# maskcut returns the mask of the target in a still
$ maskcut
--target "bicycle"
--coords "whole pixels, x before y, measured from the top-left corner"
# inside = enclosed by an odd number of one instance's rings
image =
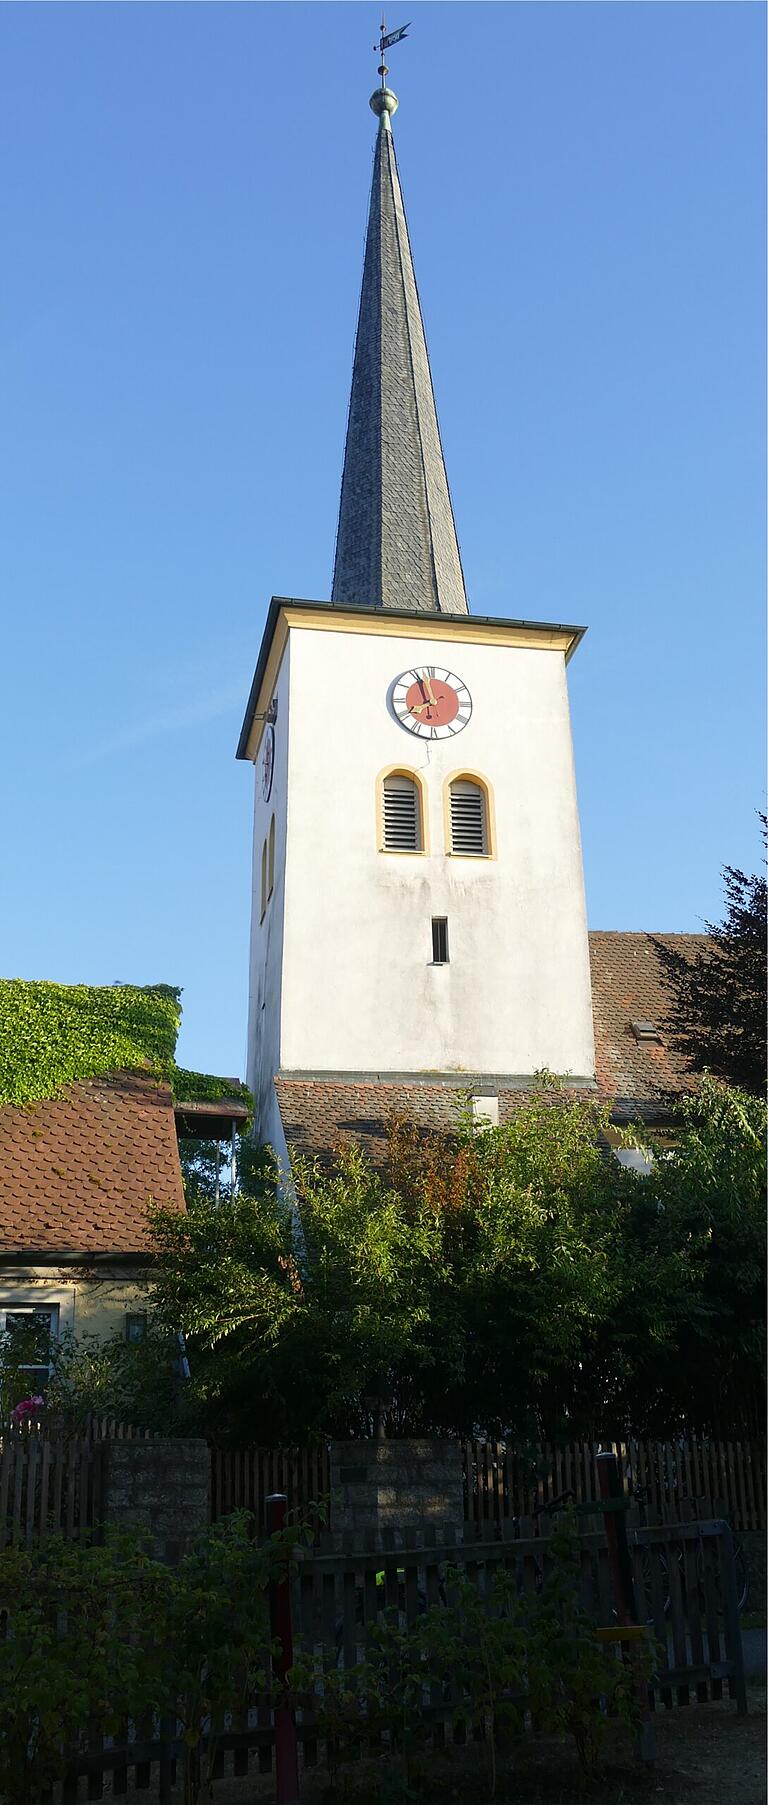
[[[748,1599],[749,1584],[745,1555],[741,1541],[733,1535],[733,1557],[738,1612],[743,1610]],[[652,1616],[654,1588],[653,1581],[652,1553],[650,1547],[640,1544],[640,1567],[647,1617]],[[662,1580],[662,1609],[665,1617],[670,1615],[672,1608],[672,1589],[667,1549],[659,1546],[656,1553]],[[694,1568],[699,1612],[704,1613],[706,1606],[705,1573],[702,1544],[700,1539],[696,1547]],[[682,1542],[673,1548],[673,1557],[678,1569],[680,1594],[685,1610],[688,1584],[686,1569],[685,1547]],[[641,1526],[648,1525],[647,1494],[644,1488],[636,1487],[633,1496],[641,1515]],[[718,1615],[723,1613],[723,1600],[719,1567],[716,1574],[715,1598]],[[700,1521],[699,1505],[709,1501],[693,1498],[689,1500],[693,1521]],[[669,1541],[674,1545],[674,1525],[669,1523]]]

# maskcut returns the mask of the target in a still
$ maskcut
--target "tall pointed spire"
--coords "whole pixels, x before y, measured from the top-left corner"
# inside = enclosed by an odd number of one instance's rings
[[[430,368],[390,123],[398,102],[383,80],[369,102],[379,118],[348,421],[332,594],[333,602],[355,606],[467,614],[468,606],[434,400]]]

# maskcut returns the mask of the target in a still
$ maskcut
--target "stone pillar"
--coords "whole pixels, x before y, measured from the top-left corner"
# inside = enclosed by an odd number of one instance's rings
[[[139,1526],[150,1532],[155,1556],[171,1563],[177,1561],[209,1520],[209,1449],[203,1439],[157,1439],[145,1440],[106,1440],[102,1445],[102,1494],[101,1517],[105,1526]]]
[[[462,1451],[458,1442],[430,1439],[411,1440],[332,1442],[330,1455],[331,1523],[332,1531],[435,1529],[439,1534],[449,1528],[455,1537],[461,1538],[464,1516]]]

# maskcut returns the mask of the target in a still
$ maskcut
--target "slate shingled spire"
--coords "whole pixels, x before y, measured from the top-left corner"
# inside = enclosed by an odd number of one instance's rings
[[[398,99],[384,86],[374,92],[370,104],[379,117],[345,451],[332,597],[335,603],[355,606],[467,614],[468,606],[437,419],[429,362],[390,124]]]

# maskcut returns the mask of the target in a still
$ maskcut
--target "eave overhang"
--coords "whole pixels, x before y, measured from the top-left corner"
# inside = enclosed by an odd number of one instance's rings
[[[191,1101],[178,1100],[174,1105],[177,1133],[182,1139],[215,1140],[229,1139],[233,1129],[242,1129],[247,1125],[251,1112],[250,1106],[242,1099],[233,1095],[217,1099],[203,1099]]]
[[[88,1248],[77,1250],[70,1247],[59,1250],[33,1248],[4,1248],[0,1254],[0,1272],[10,1267],[62,1267],[143,1266],[152,1264],[156,1256],[145,1248],[133,1250],[117,1250]]]
[[[377,608],[358,608],[332,602],[272,596],[236,753],[236,758],[252,761],[257,755],[267,709],[271,702],[279,666],[291,627],[428,639],[558,651],[568,662],[588,629],[566,624],[449,613]]]

